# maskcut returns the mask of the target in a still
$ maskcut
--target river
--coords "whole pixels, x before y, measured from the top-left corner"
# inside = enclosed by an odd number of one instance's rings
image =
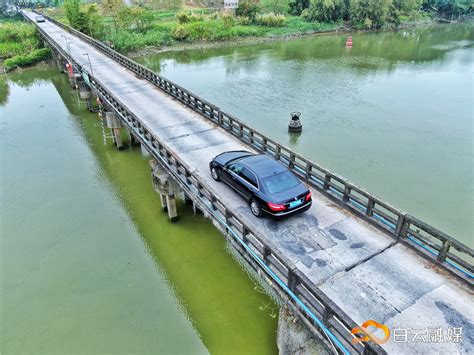
[[[276,331],[278,308],[228,253],[222,236],[209,221],[192,213],[190,206],[178,205],[180,220],[173,224],[160,209],[159,198],[152,188],[148,162],[137,147],[118,151],[109,142],[105,147],[97,115],[89,113],[68,84],[67,78],[52,65],[32,68],[0,78],[0,312],[0,353],[5,354],[32,353],[146,353],[178,354],[231,353],[276,354]]]
[[[474,28],[472,22],[402,30],[398,32],[353,33],[353,48],[345,48],[346,34],[314,36],[303,39],[242,46],[168,52],[137,58],[140,62],[236,116],[257,129],[381,197],[388,202],[444,231],[472,247],[473,242],[473,114]],[[304,129],[301,135],[289,134],[287,128],[291,111],[300,111]]]

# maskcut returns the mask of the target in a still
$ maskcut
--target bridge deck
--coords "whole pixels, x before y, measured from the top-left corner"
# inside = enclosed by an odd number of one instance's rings
[[[398,343],[390,342],[383,345],[386,350],[403,353],[423,353],[430,352],[443,353],[470,352],[474,347],[474,306],[472,291],[444,271],[418,255],[411,249],[401,244],[395,244],[393,238],[342,208],[313,188],[314,203],[311,209],[304,213],[279,222],[253,217],[244,201],[229,188],[212,180],[207,163],[216,155],[226,150],[249,149],[236,138],[164,93],[148,82],[140,78],[80,39],[48,21],[39,25],[66,51],[64,34],[71,40],[70,53],[77,62],[89,69],[89,63],[83,53],[88,53],[93,67],[94,76],[129,108],[157,137],[166,142],[168,146],[200,176],[206,180],[217,196],[249,225],[253,225],[301,270],[359,325],[370,318],[382,323],[393,329],[398,327],[428,330],[428,327],[441,327],[446,331],[451,327],[463,327],[463,343],[422,343],[416,342]],[[33,20],[35,14],[26,12]]]

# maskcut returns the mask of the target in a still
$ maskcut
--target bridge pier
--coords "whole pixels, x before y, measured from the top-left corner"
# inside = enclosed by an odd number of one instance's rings
[[[123,148],[123,144],[121,136],[121,128],[122,126],[120,121],[113,111],[106,111],[105,114],[105,119],[106,127],[110,128],[111,130],[112,135],[114,143],[119,150]]]
[[[173,222],[178,219],[176,201],[176,197],[179,192],[179,187],[160,164],[156,160],[152,159],[149,161],[151,168],[153,188],[160,196],[160,200],[163,211],[167,211],[169,219]]]
[[[57,65],[58,69],[61,73],[66,73],[66,71],[65,64],[62,58],[59,54],[59,53],[53,51],[53,57]]]
[[[92,99],[92,92],[90,88],[84,81],[80,81],[78,85],[80,99],[85,100],[88,102],[88,106],[89,108],[89,104],[91,97]]]
[[[134,135],[130,130],[128,130],[129,138],[129,143],[131,147],[135,147],[140,146],[140,142]]]

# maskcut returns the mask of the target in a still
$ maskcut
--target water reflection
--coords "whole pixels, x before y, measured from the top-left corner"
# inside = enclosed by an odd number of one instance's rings
[[[174,52],[140,58],[140,61],[153,69],[160,69],[163,75],[238,117],[278,141],[285,142],[303,154],[353,181],[407,211],[472,245],[473,181],[472,120],[473,114],[472,91],[474,27],[470,23],[386,32],[352,34],[354,44],[352,49],[345,48],[346,34],[310,37],[294,41],[276,42],[248,46]],[[303,133],[298,138],[287,134],[288,113],[294,110],[301,111],[304,126]]]

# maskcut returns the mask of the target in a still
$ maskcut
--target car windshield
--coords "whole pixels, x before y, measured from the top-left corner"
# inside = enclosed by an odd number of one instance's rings
[[[268,193],[272,194],[276,194],[286,190],[288,190],[296,186],[300,183],[299,181],[291,172],[286,170],[277,174],[267,177],[262,179],[264,186]]]

